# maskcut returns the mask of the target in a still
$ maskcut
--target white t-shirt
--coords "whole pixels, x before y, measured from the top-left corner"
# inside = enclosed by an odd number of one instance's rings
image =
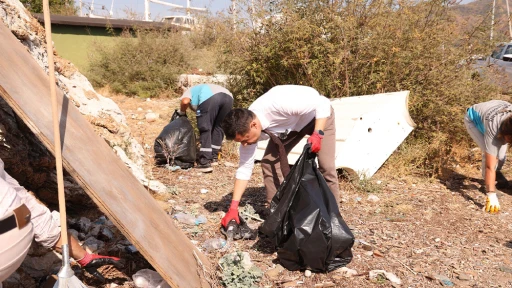
[[[261,123],[263,129],[276,134],[293,131],[299,131],[315,118],[326,118],[330,116],[331,110],[330,101],[324,96],[320,95],[318,91],[308,86],[290,85],[275,86],[257,99],[249,108],[257,116]],[[255,155],[258,143],[245,146],[240,146],[240,158],[239,167],[236,173],[236,178],[242,180],[249,180],[253,171]],[[262,132],[258,141],[263,141],[269,138],[267,134]]]

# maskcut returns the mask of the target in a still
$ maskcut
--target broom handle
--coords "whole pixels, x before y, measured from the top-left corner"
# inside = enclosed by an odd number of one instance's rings
[[[58,192],[59,207],[61,227],[61,233],[62,245],[67,245],[68,243],[67,223],[64,186],[60,136],[59,121],[56,87],[54,63],[51,29],[50,11],[49,8],[49,0],[43,0],[43,6],[44,22],[46,37],[46,47],[48,59],[49,73],[50,91],[52,104],[54,139],[54,150],[56,161]]]

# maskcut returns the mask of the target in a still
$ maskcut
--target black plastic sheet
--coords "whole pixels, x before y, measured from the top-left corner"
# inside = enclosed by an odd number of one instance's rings
[[[179,166],[183,169],[187,169],[193,167],[196,159],[196,136],[193,128],[190,122],[186,116],[179,116],[176,109],[169,124],[164,127],[162,131],[156,139],[154,143],[155,159],[157,165],[163,165],[168,164],[172,166]]]
[[[310,144],[307,144],[304,148],[303,152],[279,188],[271,203],[271,213],[261,227],[261,231],[272,239],[277,248],[277,254],[282,266],[290,270],[298,270],[309,269],[315,272],[322,272],[331,271],[347,265],[353,258],[351,250],[354,243],[354,237],[349,228],[344,221],[339,211],[336,201],[325,180],[318,169],[315,160],[316,154],[309,151]]]

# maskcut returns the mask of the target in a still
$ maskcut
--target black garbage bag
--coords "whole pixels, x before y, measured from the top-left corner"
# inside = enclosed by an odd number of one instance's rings
[[[315,162],[316,154],[309,151],[311,145],[307,144],[297,162],[291,169],[272,200],[270,209],[271,213],[259,229],[272,239],[277,248],[277,254],[282,266],[290,270],[309,269],[315,272],[322,272],[331,271],[347,265],[351,261],[353,256],[351,250],[354,243],[354,237],[340,214],[336,201],[324,178],[318,169]]]
[[[190,122],[186,116],[179,116],[179,115],[176,109],[170,121],[170,123],[165,126],[162,131],[156,139],[154,143],[155,159],[157,165],[163,165],[168,164],[172,166],[179,166],[183,169],[187,169],[193,167],[196,159],[196,136],[193,128]]]

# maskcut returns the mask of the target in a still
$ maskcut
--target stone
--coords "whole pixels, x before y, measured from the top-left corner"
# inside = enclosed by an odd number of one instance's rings
[[[103,248],[104,246],[104,242],[97,239],[93,237],[88,237],[84,242],[82,246],[90,253],[93,253]]]
[[[311,277],[312,276],[312,272],[310,270],[306,270],[304,274],[306,278],[307,277]]]
[[[464,281],[468,281],[472,280],[472,279],[471,275],[466,274],[462,273],[461,272],[458,276],[458,279]]]
[[[284,267],[279,264],[277,264],[276,267],[269,270],[264,274],[271,280],[276,280],[281,273],[283,270],[284,272]]]
[[[24,260],[21,266],[28,275],[34,278],[41,278],[47,276],[52,272],[53,268],[57,268],[61,266],[62,262],[60,258],[60,255],[53,251],[48,253],[41,257],[33,257],[27,256]]]
[[[500,271],[507,273],[512,274],[512,268],[502,265],[500,265],[499,268]]]
[[[159,117],[159,114],[151,112],[149,114],[148,112],[145,116],[146,121],[149,123],[155,122]]]
[[[373,255],[377,257],[384,257],[384,254],[378,250],[374,249],[376,250],[373,250]]]
[[[371,202],[377,202],[381,199],[375,195],[372,194],[368,196],[367,200]]]

